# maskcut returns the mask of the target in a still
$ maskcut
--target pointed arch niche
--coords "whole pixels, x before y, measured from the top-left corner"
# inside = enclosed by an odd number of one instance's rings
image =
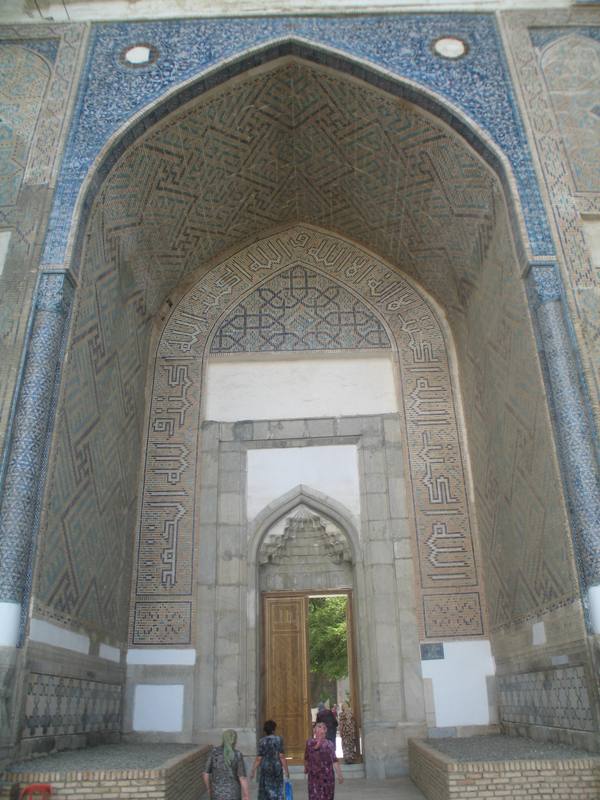
[[[194,647],[201,657],[197,678],[205,689],[196,702],[195,734],[227,725],[246,729],[252,737],[257,720],[257,670],[258,568],[269,539],[263,524],[261,549],[255,539],[256,523],[247,517],[246,484],[249,450],[334,446],[355,449],[359,474],[359,507],[350,526],[328,512],[327,517],[346,532],[356,529],[350,545],[341,548],[341,564],[355,563],[359,669],[368,761],[368,731],[383,724],[397,731],[390,737],[390,774],[405,769],[406,737],[422,731],[425,717],[422,683],[413,679],[419,674],[418,639],[481,638],[486,632],[481,579],[468,494],[463,436],[455,403],[456,392],[445,327],[434,304],[412,282],[378,258],[345,239],[303,224],[283,230],[233,254],[182,292],[157,340],[152,377],[134,588],[131,638],[134,645]],[[337,417],[217,421],[203,418],[203,387],[211,350],[242,319],[253,321],[252,309],[259,298],[267,314],[272,300],[287,307],[293,301],[289,277],[321,287],[319,295],[306,295],[306,316],[334,296],[341,305],[329,327],[325,357],[337,354],[338,321],[345,313],[356,322],[341,344],[347,354],[355,336],[362,354],[366,330],[395,365],[398,411]],[[284,343],[306,328],[305,314],[290,312],[278,340]],[[230,698],[226,692],[244,675],[244,685]],[[315,508],[314,490],[302,505]],[[325,331],[312,317],[311,330]],[[321,501],[320,513],[333,506]]]

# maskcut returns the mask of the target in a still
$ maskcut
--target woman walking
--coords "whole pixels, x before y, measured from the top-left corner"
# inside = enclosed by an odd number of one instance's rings
[[[222,746],[214,747],[209,755],[203,775],[203,779],[209,796],[212,800],[249,800],[248,780],[246,776],[245,767],[242,753],[234,749],[238,737],[234,730],[227,730],[223,732]]]
[[[258,751],[251,773],[251,779],[255,778],[256,770],[259,769],[259,777],[258,800],[283,800],[284,794],[284,775],[289,779],[289,772],[285,755],[283,737],[275,735],[276,723],[272,720],[268,720],[263,727],[265,735],[259,740]]]
[[[343,782],[343,778],[340,766],[335,753],[335,744],[326,738],[327,726],[322,722],[317,722],[314,727],[314,738],[307,740],[304,755],[305,772],[308,776],[308,800],[334,800],[335,783],[334,768],[337,775],[339,784]]]

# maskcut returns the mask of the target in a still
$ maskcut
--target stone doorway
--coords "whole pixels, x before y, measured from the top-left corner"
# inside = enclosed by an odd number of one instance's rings
[[[311,669],[314,665],[311,656],[311,617],[309,606],[311,600],[339,598],[345,600],[346,624],[346,640],[345,645],[348,673],[345,681],[338,681],[333,700],[340,703],[339,691],[344,693],[344,700],[349,702],[352,709],[359,710],[357,665],[352,608],[352,591],[333,590],[328,592],[264,593],[262,599],[262,676],[261,687],[263,715],[264,719],[275,719],[278,724],[278,731],[284,738],[287,756],[293,764],[302,763],[305,740],[311,736],[316,707],[320,698]],[[359,720],[355,718],[358,733],[360,729]]]
[[[346,597],[347,662],[352,705],[356,708],[356,659],[353,646],[352,589],[354,581],[351,544],[342,525],[324,512],[318,511],[303,498],[268,527],[261,543],[258,556],[259,568],[259,582],[262,598],[262,619],[259,625],[261,656],[260,707],[264,719],[275,718],[286,743],[286,753],[297,763],[302,763],[305,740],[311,735],[313,699],[311,689],[311,654],[309,628],[309,604],[312,597]]]

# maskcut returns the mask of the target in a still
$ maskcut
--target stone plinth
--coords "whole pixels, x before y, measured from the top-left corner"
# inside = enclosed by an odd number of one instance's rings
[[[79,799],[84,797],[88,800],[172,800],[196,800],[206,794],[201,776],[209,747],[191,750],[174,756],[153,768],[127,767],[111,768],[109,756],[104,767],[94,764],[94,768],[81,770],[75,769],[54,771],[49,765],[51,757],[39,759],[39,766],[36,770],[36,760],[32,760],[30,771],[7,771],[0,773],[0,800],[16,800],[21,789],[32,783],[49,783],[52,787],[53,800]]]
[[[569,757],[565,751],[564,757],[532,758],[478,761],[460,761],[437,750],[431,743],[412,738],[409,743],[410,776],[429,800],[463,800],[467,797],[480,798],[509,797],[513,800],[541,800],[552,796],[556,800],[597,800],[600,792],[600,757],[580,755]],[[523,746],[523,755],[528,756],[527,747]]]

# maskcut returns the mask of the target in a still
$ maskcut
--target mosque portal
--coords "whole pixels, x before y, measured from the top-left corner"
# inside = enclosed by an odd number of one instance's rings
[[[507,160],[496,145],[433,96],[335,56],[286,39],[159,99],[108,144],[80,198],[68,255],[80,267],[62,373],[31,592],[31,649],[23,657],[24,748],[38,746],[42,708],[64,676],[64,655],[52,648],[73,647],[78,697],[101,696],[114,735],[144,741],[214,743],[224,728],[235,728],[243,753],[253,753],[265,716],[274,717],[293,757],[300,757],[315,701],[328,694],[353,705],[367,777],[394,777],[408,771],[408,739],[435,729],[489,731],[500,719],[507,730],[576,731],[578,744],[595,747],[584,615],[546,389],[523,275],[547,264],[529,261],[524,225]],[[347,669],[329,688],[312,677],[310,612],[326,598],[339,598],[345,619]],[[547,680],[532,668],[521,682],[521,649],[542,616],[569,641]],[[566,685],[588,702],[577,720],[558,702]],[[530,698],[541,691],[554,710],[539,720]],[[58,327],[64,308],[55,300],[42,311]],[[27,596],[27,564],[15,550],[23,586],[19,600]],[[87,657],[102,660],[102,668],[91,687]],[[57,716],[50,735],[73,745]],[[59,326],[52,341],[58,360],[62,345]]]

